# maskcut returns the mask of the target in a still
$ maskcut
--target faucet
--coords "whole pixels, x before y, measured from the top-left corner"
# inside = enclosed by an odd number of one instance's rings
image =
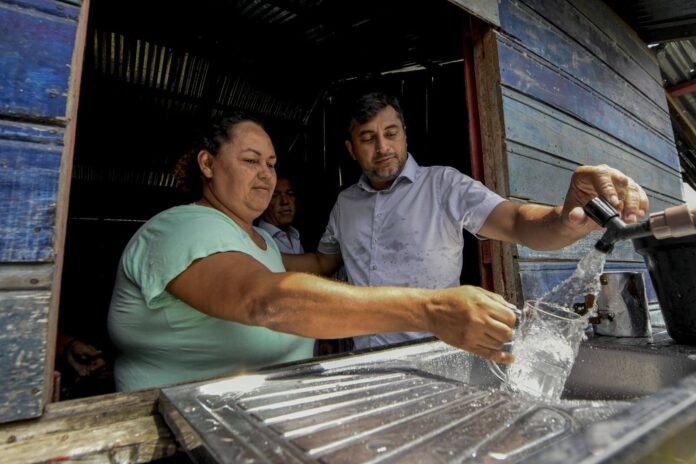
[[[626,224],[620,217],[617,211],[603,197],[597,196],[584,207],[584,212],[598,224],[607,229],[603,236],[596,242],[595,247],[598,251],[608,254],[613,250],[614,244],[618,241],[653,236],[657,239],[661,239],[673,237],[681,237],[696,234],[696,208],[690,209],[687,204],[671,207],[659,212],[651,214],[650,218],[646,221],[633,224]]]
[[[596,313],[589,319],[594,327],[595,334],[623,337],[651,337],[650,319],[642,273],[636,272],[603,273],[599,280],[602,286]],[[634,224],[626,224],[620,217],[617,211],[603,198],[598,196],[589,202],[584,208],[587,215],[607,230],[596,243],[595,249],[609,255],[617,241],[641,238],[651,236],[657,239],[676,238],[696,234],[696,208],[691,209],[686,204],[668,208],[663,211],[651,214],[648,220]]]

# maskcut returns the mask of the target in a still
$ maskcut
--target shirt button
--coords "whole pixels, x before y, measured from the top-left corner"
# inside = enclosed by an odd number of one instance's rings
[[[374,270],[378,269],[377,268],[377,266],[376,265],[372,265],[371,269]]]

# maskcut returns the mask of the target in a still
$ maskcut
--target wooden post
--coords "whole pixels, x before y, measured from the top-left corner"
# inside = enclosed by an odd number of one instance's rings
[[[505,127],[503,106],[500,85],[500,61],[498,56],[496,34],[493,29],[487,27],[483,30],[474,27],[473,34],[475,71],[478,94],[478,111],[480,116],[481,140],[485,185],[504,197],[509,197],[509,178],[505,145]],[[522,305],[521,285],[517,265],[514,258],[515,246],[496,241],[490,241],[490,257],[493,275],[493,289],[507,300]]]

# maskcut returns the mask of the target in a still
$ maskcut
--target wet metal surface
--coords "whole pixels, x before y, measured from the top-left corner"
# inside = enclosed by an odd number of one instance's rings
[[[566,397],[583,398],[546,404],[506,394],[496,389],[496,381],[482,361],[471,355],[437,342],[428,342],[358,355],[351,355],[290,366],[254,375],[239,376],[217,381],[168,388],[162,391],[160,409],[169,424],[197,462],[420,462],[465,463],[558,462],[559,453],[574,462],[582,462],[589,449],[595,460],[597,448],[589,446],[584,434],[598,426],[604,431],[596,437],[611,436],[611,431],[620,431],[623,439],[627,428],[638,426],[635,418],[668,421],[667,417],[657,413],[651,402],[606,401],[606,397],[631,398],[668,386],[690,371],[696,371],[696,361],[686,356],[678,357],[689,361],[671,376],[664,375],[669,369],[655,370],[670,356],[662,357],[628,344],[616,350],[595,341],[586,343],[566,389]],[[613,364],[634,358],[634,367],[643,366],[639,376],[619,385],[593,385],[587,378],[594,368],[612,369],[589,377],[615,379],[627,371],[617,372]],[[678,409],[696,398],[696,393],[683,393],[678,398],[670,394],[654,403],[663,411],[666,403]],[[651,368],[657,379],[647,379]],[[645,384],[644,388],[634,388],[635,383]],[[537,460],[553,451],[552,457]],[[563,448],[578,441],[571,450]],[[648,361],[653,354],[656,362]]]

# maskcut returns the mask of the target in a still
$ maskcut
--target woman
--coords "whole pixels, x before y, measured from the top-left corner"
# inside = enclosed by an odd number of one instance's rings
[[[114,365],[117,390],[129,390],[214,376],[312,356],[313,338],[338,338],[388,331],[429,331],[445,341],[499,362],[512,362],[511,356],[500,349],[511,337],[515,316],[501,296],[489,292],[472,296],[471,287],[436,290],[354,287],[309,274],[285,272],[277,245],[267,233],[251,224],[269,205],[276,181],[276,156],[270,138],[259,123],[239,113],[213,122],[178,168],[192,189],[201,193],[198,202],[172,208],[153,217],[130,240],[120,261],[109,314],[109,330],[114,342],[121,352]]]

